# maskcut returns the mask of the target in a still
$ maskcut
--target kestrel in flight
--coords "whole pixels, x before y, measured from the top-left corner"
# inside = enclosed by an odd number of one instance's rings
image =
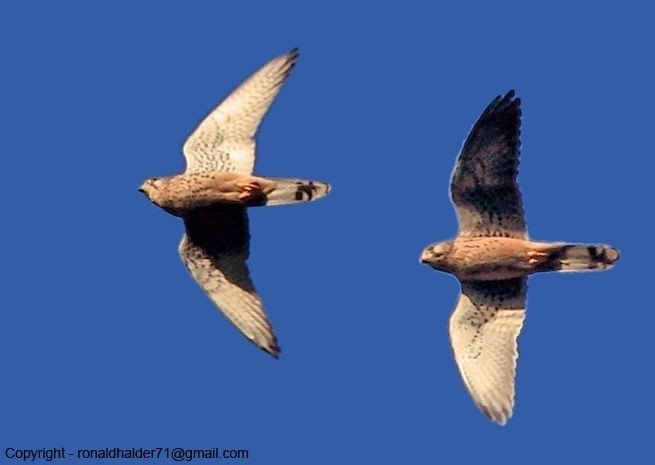
[[[290,52],[273,59],[248,78],[202,121],[184,144],[183,151],[187,165],[184,174],[147,179],[139,188],[149,200],[169,213],[183,219],[186,231],[179,246],[179,253],[187,269],[211,300],[245,337],[277,359],[280,351],[273,329],[264,311],[262,302],[252,283],[246,263],[249,253],[249,231],[246,207],[288,204],[315,200],[326,196],[331,188],[328,183],[298,179],[253,176],[256,147],[255,134],[263,118],[293,67],[299,53],[296,48]]]
[[[504,96],[495,98],[484,111],[469,134],[459,155],[451,181],[451,196],[459,221],[459,234],[454,239],[429,245],[422,253],[420,260],[435,269],[454,274],[461,283],[461,294],[449,322],[450,341],[458,368],[465,385],[476,404],[490,419],[502,425],[511,417],[514,404],[517,339],[525,318],[527,276],[532,273],[551,271],[584,271],[609,269],[619,257],[619,251],[609,246],[538,242],[530,240],[528,236],[520,191],[516,180],[520,148],[520,101],[511,91]]]

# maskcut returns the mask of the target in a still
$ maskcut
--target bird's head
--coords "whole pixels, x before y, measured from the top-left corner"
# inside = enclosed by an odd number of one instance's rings
[[[144,193],[149,200],[155,204],[159,205],[158,201],[159,197],[163,194],[163,190],[165,181],[163,178],[154,177],[156,178],[150,178],[144,181],[137,191]]]
[[[420,257],[420,262],[425,263],[438,270],[444,270],[446,259],[452,247],[452,241],[445,241],[431,244],[424,249]]]

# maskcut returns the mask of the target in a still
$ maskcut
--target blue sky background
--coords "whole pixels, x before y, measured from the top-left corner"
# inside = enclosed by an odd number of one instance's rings
[[[551,2],[537,7],[516,3],[436,5],[413,2],[356,4],[352,2],[11,2],[0,6],[2,183],[2,242],[0,447],[209,447],[250,449],[249,464],[466,463],[501,460],[505,463],[643,462],[652,455],[653,381],[652,225],[653,207],[653,11],[630,1],[619,7]],[[486,420],[476,409],[458,377],[447,339],[447,321],[459,291],[456,279],[417,263],[424,245],[456,234],[456,219],[446,192],[458,148],[488,101],[514,87],[523,102],[523,154],[519,173],[531,236],[538,239],[609,243],[624,254],[614,271],[594,274],[540,275],[530,279],[527,323],[521,337],[515,415],[504,429]],[[334,185],[330,197],[314,204],[251,210],[252,274],[276,329],[283,352],[278,362],[252,346],[217,312],[185,271],[176,251],[183,224],[150,204],[136,189],[144,178],[182,171],[181,144],[200,119],[238,83],[267,60],[294,47],[301,48],[300,61],[259,131],[259,174],[325,179]]]

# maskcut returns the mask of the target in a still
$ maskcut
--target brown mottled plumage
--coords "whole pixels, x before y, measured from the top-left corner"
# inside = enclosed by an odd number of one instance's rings
[[[253,176],[256,149],[254,137],[258,127],[298,57],[297,49],[269,61],[239,86],[201,122],[184,144],[183,151],[187,164],[185,173],[173,176],[147,179],[139,188],[152,202],[171,214],[183,218],[186,231],[179,246],[180,255],[188,270],[212,301],[245,336],[263,350],[277,358],[280,351],[273,329],[264,311],[261,300],[252,283],[246,263],[249,253],[249,231],[246,207],[289,204],[314,200],[324,197],[331,187],[327,183],[300,179]]]
[[[528,236],[520,191],[516,180],[520,148],[520,100],[512,92],[494,99],[477,121],[464,144],[451,179],[451,197],[459,219],[459,235],[454,239],[433,244],[424,249],[420,260],[435,269],[454,274],[461,282],[462,292],[449,324],[451,345],[462,379],[478,407],[493,421],[503,425],[512,415],[514,403],[516,362],[518,356],[517,339],[524,321],[528,275],[536,272],[555,271],[580,271],[609,269],[619,257],[619,251],[608,246],[538,242],[530,240]]]

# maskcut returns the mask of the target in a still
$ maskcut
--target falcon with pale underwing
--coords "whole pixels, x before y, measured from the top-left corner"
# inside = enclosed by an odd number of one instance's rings
[[[299,52],[295,49],[268,62],[240,85],[202,121],[184,144],[183,151],[187,164],[185,172],[179,175],[146,179],[139,189],[149,200],[169,213],[183,219],[186,231],[179,246],[179,253],[189,272],[216,306],[243,335],[263,350],[277,358],[280,350],[275,334],[263,307],[261,299],[252,282],[246,262],[249,256],[249,239],[247,207],[289,204],[317,200],[327,195],[330,189],[328,183],[292,178],[278,178],[253,175],[256,150],[255,135],[262,120],[294,65]]]

